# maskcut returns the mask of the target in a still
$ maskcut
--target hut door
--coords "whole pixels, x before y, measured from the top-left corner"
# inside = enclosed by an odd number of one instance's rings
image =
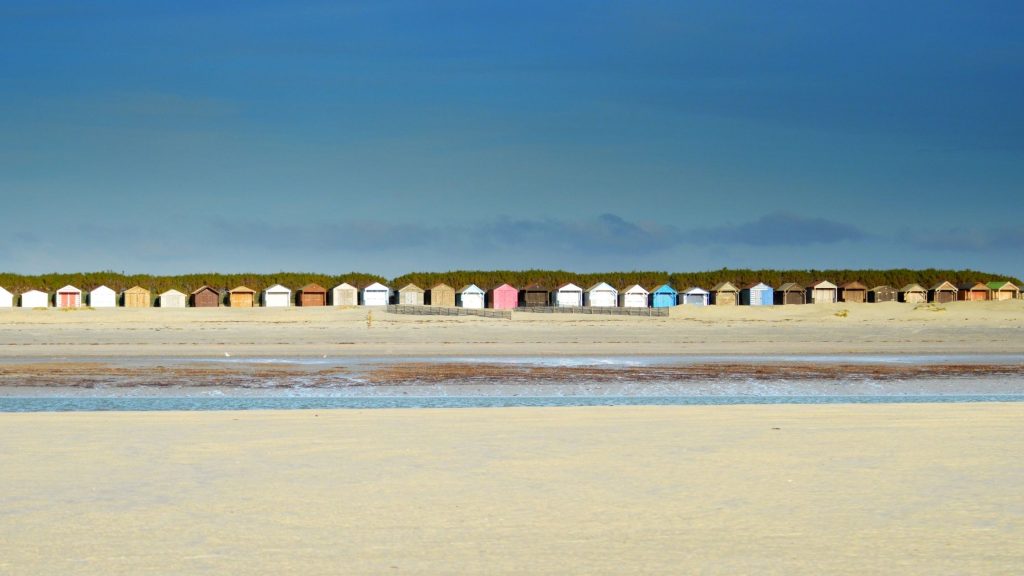
[[[68,292],[63,292],[59,294],[60,298],[60,307],[74,307],[73,300],[73,294]]]

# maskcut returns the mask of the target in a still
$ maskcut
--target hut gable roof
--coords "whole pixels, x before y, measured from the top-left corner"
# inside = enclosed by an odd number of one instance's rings
[[[965,282],[957,285],[957,289],[960,291],[973,291],[982,290],[986,291],[989,290],[989,286],[983,283],[979,282]]]
[[[592,292],[598,290],[617,291],[616,289],[607,283],[603,282],[598,282],[590,287],[585,291]]]
[[[867,286],[857,281],[851,281],[853,282],[848,282],[841,285],[841,288],[845,290],[867,290]]]
[[[125,294],[148,294],[151,292],[146,289],[139,286],[135,286],[124,291]]]
[[[255,295],[256,291],[244,286],[239,286],[229,291],[230,294],[242,294],[246,293]]]
[[[584,290],[571,282],[567,282],[560,285],[556,287],[555,291],[577,291],[581,292]]]
[[[900,289],[900,292],[925,292],[926,290],[920,285],[915,283],[911,283],[904,286]]]
[[[338,289],[347,290],[358,290],[356,287],[348,283],[344,282],[335,287],[331,290],[340,290]]]
[[[308,294],[326,294],[326,289],[319,285],[315,283],[311,283],[299,289],[299,291]]]
[[[474,284],[469,284],[464,286],[457,290],[457,294],[475,293],[476,294],[484,294],[483,290]]]
[[[502,284],[495,286],[489,290],[493,292],[498,291],[509,290],[518,292],[518,289],[511,285],[507,283],[502,283]]]
[[[686,290],[683,294],[699,294],[708,295],[709,292],[699,287],[691,287]]]
[[[668,284],[663,284],[650,291],[650,293],[663,294],[679,294],[673,287]]]
[[[886,285],[879,285],[874,287],[869,290],[875,292],[880,291],[886,291],[893,290],[892,286]]]
[[[827,280],[819,280],[812,283],[808,288],[815,289],[838,289],[837,285]]]
[[[160,294],[161,297],[166,296],[185,296],[185,294],[177,290],[173,289],[172,289]]]
[[[762,282],[757,282],[759,283],[754,283],[744,286],[743,290],[770,290],[774,291],[774,288]]]
[[[104,285],[102,285],[90,291],[90,294],[108,294],[112,295],[116,293],[114,290]]]
[[[523,291],[532,292],[547,292],[547,288],[543,284],[535,282],[530,284],[523,288]]]
[[[642,286],[638,284],[635,284],[624,289],[620,292],[627,294],[642,294],[646,295],[650,292]]]
[[[363,291],[372,291],[387,290],[391,290],[388,287],[378,282],[375,282],[363,288]]]
[[[779,286],[778,291],[783,292],[798,291],[802,291],[805,289],[800,285],[793,282],[789,282],[783,284]]]
[[[948,281],[942,281],[937,283],[930,288],[931,291],[957,291],[957,287]]]
[[[1,286],[0,288],[0,293],[8,295],[12,295],[13,294]]]
[[[275,284],[265,289],[265,292],[272,293],[290,293],[291,291],[290,289],[279,284]]]
[[[71,285],[68,285],[64,287],[57,290],[57,293],[65,293],[72,292],[81,294],[81,290]]]
[[[410,283],[399,289],[399,292],[410,292],[421,293],[425,292],[425,290],[412,283]]]
[[[454,290],[452,287],[444,283],[438,283],[430,288],[431,291],[440,290]]]
[[[219,294],[219,291],[209,286],[204,285],[192,292],[191,295],[196,295],[201,293],[207,291]]]
[[[988,289],[996,291],[1005,290],[1010,290],[1012,291],[1019,290],[1019,287],[1008,281],[995,281],[993,282],[988,282],[986,286]]]
[[[42,291],[33,289],[22,293],[22,296],[31,295],[41,294],[46,295],[47,293]]]
[[[735,285],[730,282],[726,281],[716,284],[711,290],[711,292],[737,292],[739,291]]]

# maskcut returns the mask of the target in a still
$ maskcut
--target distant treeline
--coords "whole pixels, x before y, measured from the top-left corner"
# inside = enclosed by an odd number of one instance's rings
[[[707,289],[726,280],[739,286],[761,282],[776,287],[785,282],[794,282],[805,285],[817,280],[828,280],[838,284],[858,280],[870,288],[879,285],[888,285],[898,288],[910,283],[918,283],[926,287],[944,280],[957,284],[967,282],[1009,281],[1021,286],[1020,279],[1011,276],[971,270],[907,269],[877,270],[770,270],[722,269],[713,271],[676,273],[652,271],[614,272],[580,274],[560,270],[419,272],[406,274],[390,280],[380,276],[355,272],[339,275],[303,273],[245,274],[221,274],[213,273],[167,276],[143,275],[127,275],[111,271],[69,274],[49,274],[34,276],[0,273],[0,285],[15,294],[33,289],[52,292],[66,285],[72,285],[86,291],[104,285],[119,292],[137,285],[157,293],[173,289],[188,293],[206,285],[219,289],[229,289],[243,285],[259,292],[276,283],[295,290],[313,282],[328,289],[345,282],[360,288],[378,281],[397,289],[411,282],[426,290],[439,282],[457,288],[471,283],[488,290],[505,282],[519,288],[536,282],[550,289],[568,281],[586,288],[599,282],[606,282],[620,289],[637,283],[649,289],[667,283],[678,289],[698,286]]]

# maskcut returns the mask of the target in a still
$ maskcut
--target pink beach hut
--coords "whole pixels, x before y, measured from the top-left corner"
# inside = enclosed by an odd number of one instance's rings
[[[487,294],[487,306],[494,309],[514,309],[518,306],[519,292],[516,288],[506,283],[490,290]]]

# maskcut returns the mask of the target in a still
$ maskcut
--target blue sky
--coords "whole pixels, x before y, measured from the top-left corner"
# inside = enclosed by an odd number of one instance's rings
[[[200,271],[359,270],[391,276],[414,270],[551,267],[582,271],[653,269],[680,271],[727,267],[971,267],[1024,276],[1024,5],[1019,2],[482,2],[3,2],[0,6],[0,269],[26,273],[107,269],[155,273]]]

